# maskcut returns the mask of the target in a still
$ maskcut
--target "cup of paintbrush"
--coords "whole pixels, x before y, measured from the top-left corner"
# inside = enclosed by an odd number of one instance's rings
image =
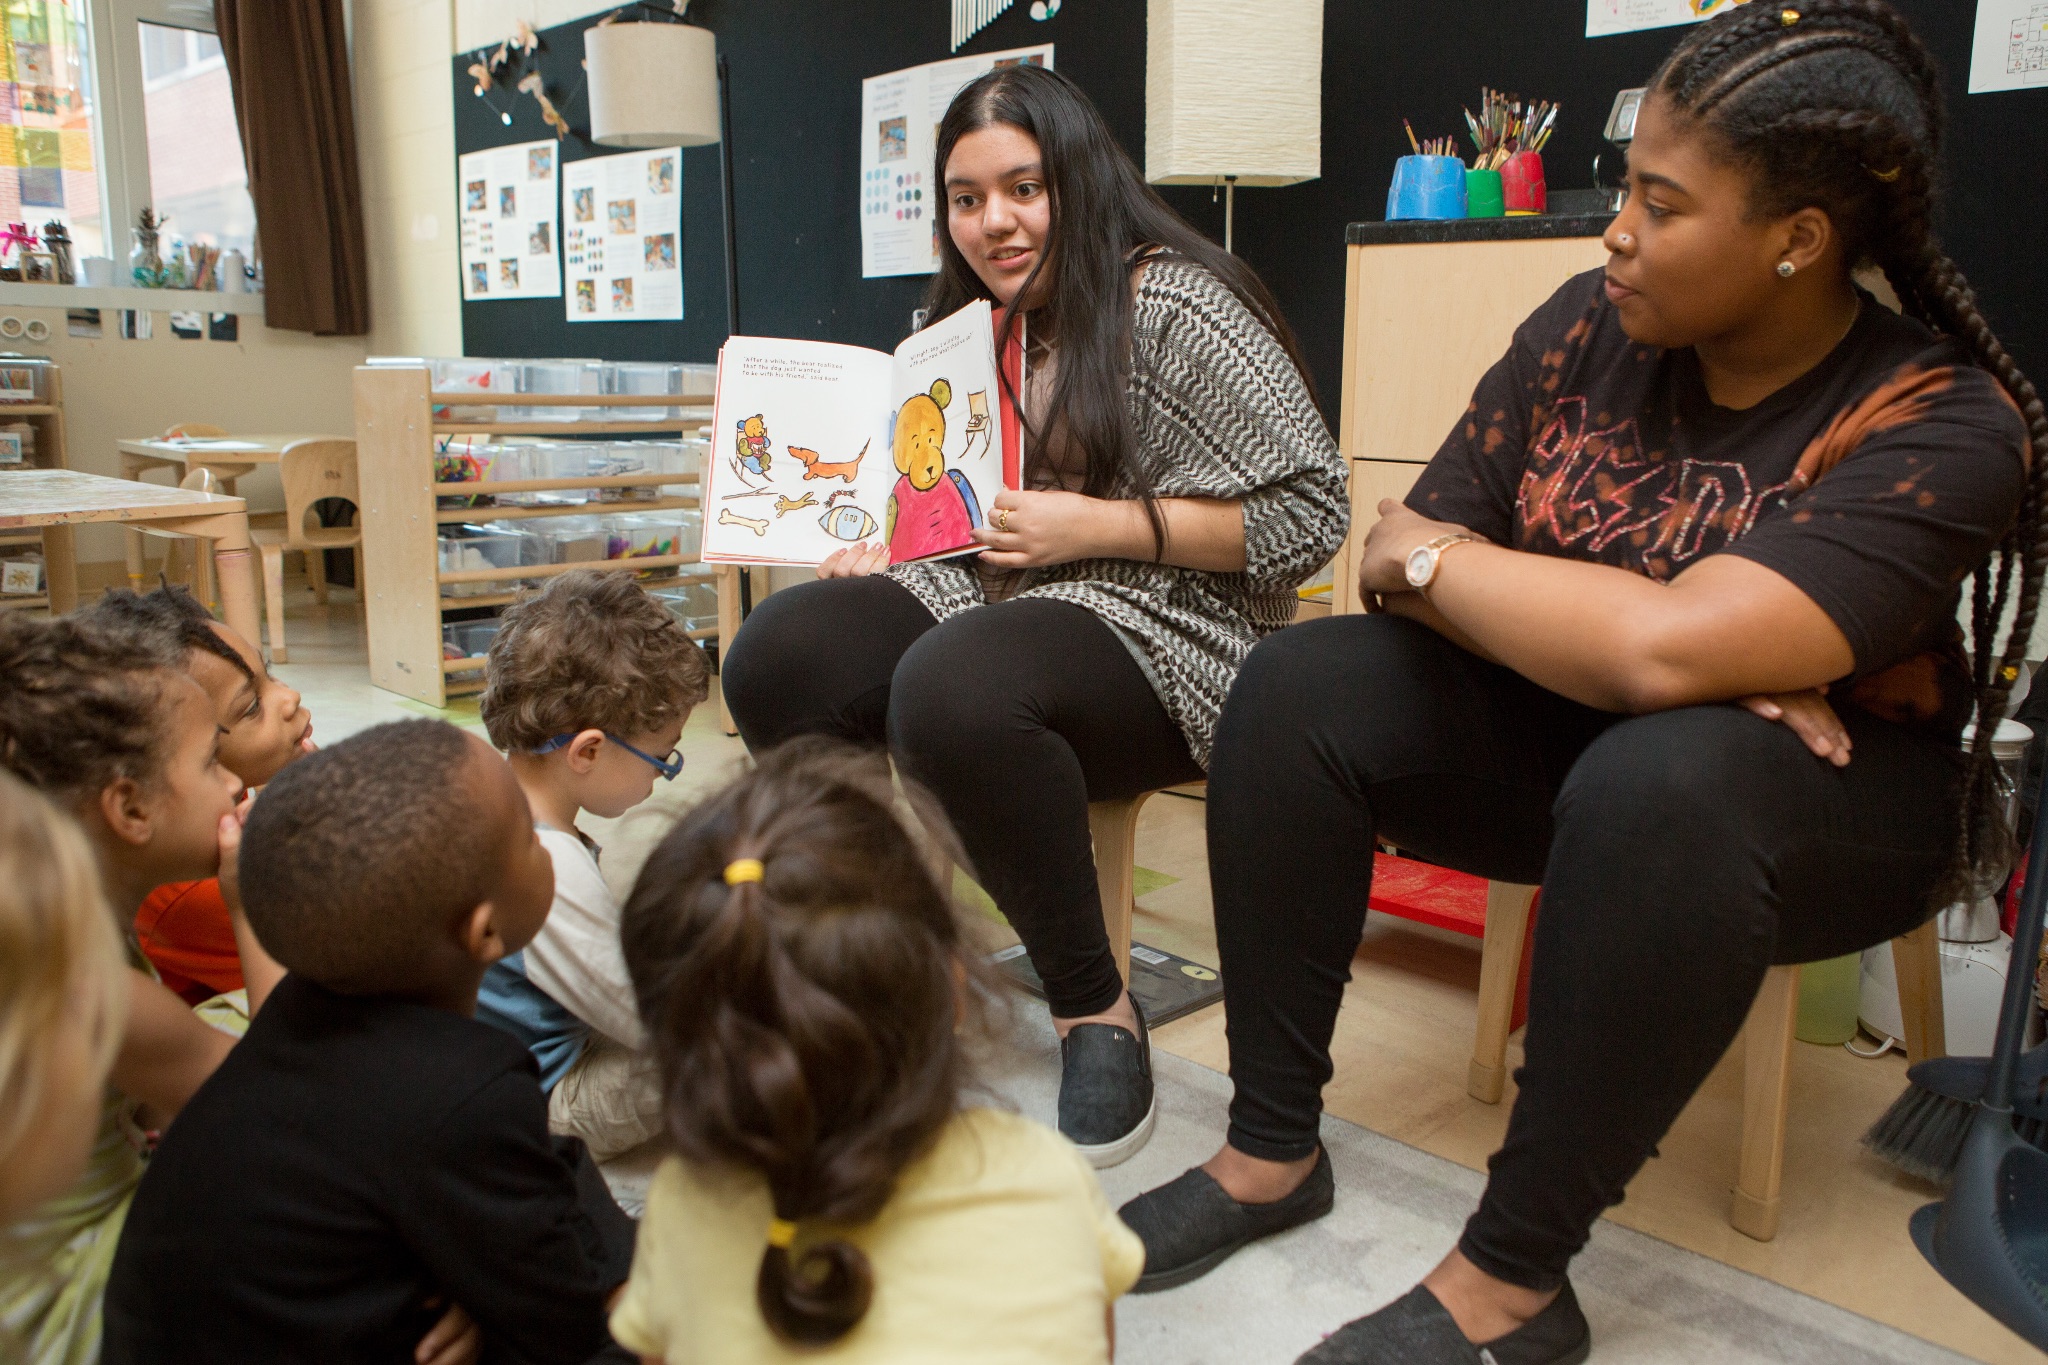
[[[1544,213],[1547,208],[1547,190],[1541,152],[1526,150],[1514,153],[1505,160],[1499,171],[1505,211],[1508,216],[1524,216]]]
[[[1466,217],[1466,174],[1463,162],[1457,156],[1424,154],[1404,156],[1397,160],[1388,197],[1386,220],[1446,220]]]

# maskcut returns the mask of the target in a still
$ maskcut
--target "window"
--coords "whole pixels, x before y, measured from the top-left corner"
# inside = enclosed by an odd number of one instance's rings
[[[167,224],[165,233],[186,242],[252,252],[255,221],[229,80],[218,39],[213,34],[142,20],[136,24],[140,48],[150,203]]]
[[[64,222],[80,256],[105,253],[106,241],[99,162],[99,115],[89,31],[77,6],[67,0],[0,0],[0,223],[24,223],[38,236],[47,222]]]

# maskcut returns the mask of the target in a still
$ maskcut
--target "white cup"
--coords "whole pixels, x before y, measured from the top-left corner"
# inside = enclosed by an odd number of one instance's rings
[[[93,287],[112,287],[115,283],[115,261],[111,258],[102,256],[82,257],[78,263],[78,274],[81,284]]]
[[[239,249],[230,249],[224,253],[218,265],[219,289],[223,292],[241,293],[247,291],[246,258]]]

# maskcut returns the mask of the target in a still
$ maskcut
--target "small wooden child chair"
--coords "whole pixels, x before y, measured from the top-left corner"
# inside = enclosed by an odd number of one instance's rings
[[[324,606],[329,601],[322,554],[328,549],[351,548],[355,551],[358,592],[363,592],[362,532],[359,524],[343,527],[306,526],[317,501],[339,497],[360,509],[355,441],[314,438],[293,443],[280,453],[279,470],[286,503],[285,513],[252,518],[251,538],[262,556],[265,599],[271,657],[274,662],[288,662],[284,628],[283,557],[288,549],[306,555],[307,573],[317,602]]]

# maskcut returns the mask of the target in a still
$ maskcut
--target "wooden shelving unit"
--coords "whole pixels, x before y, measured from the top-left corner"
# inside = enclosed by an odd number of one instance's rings
[[[75,538],[72,527],[66,526],[12,534],[0,534],[0,548],[40,543],[43,551],[45,593],[33,595],[0,594],[0,610],[39,609],[55,605],[56,612],[68,611],[77,604]],[[0,403],[0,426],[22,419],[35,429],[35,450],[25,466],[0,468],[0,503],[5,501],[7,468],[66,469],[68,465],[63,409],[61,368],[51,364],[48,369],[49,389],[45,403]]]
[[[516,407],[654,407],[700,409],[701,415],[651,421],[434,421],[434,408],[472,409],[478,406],[476,393],[432,393],[426,367],[361,366],[355,370],[355,404],[371,679],[379,687],[436,707],[483,688],[486,661],[481,658],[443,659],[442,626],[446,613],[511,604],[523,585],[578,568],[638,573],[700,563],[697,555],[651,556],[570,564],[444,571],[439,567],[438,538],[442,525],[695,507],[700,499],[676,496],[619,504],[440,508],[438,497],[593,488],[644,488],[693,482],[698,477],[659,472],[579,478],[435,482],[433,457],[437,438],[449,435],[538,436],[652,436],[694,432],[709,423],[712,398],[668,395],[516,395]],[[693,638],[729,640],[739,624],[738,570],[724,566],[717,571],[719,628],[691,632]],[[505,592],[449,596],[450,586],[505,583]],[[655,589],[678,581],[671,575],[644,584]]]

